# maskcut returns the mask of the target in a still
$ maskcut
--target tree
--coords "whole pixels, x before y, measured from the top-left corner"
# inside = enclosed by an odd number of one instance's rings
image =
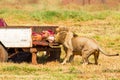
[[[106,1],[107,0],[102,0],[100,1],[104,4]]]
[[[82,0],[82,4],[85,5],[87,1],[88,4],[92,3],[91,2],[91,0]]]
[[[82,0],[82,4],[85,5],[85,0]]]

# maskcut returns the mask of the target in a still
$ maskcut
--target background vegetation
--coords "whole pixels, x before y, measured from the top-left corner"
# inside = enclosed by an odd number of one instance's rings
[[[89,0],[91,1],[90,5],[87,0],[0,0],[0,18],[2,18],[6,21],[9,26],[12,25],[22,25],[26,26],[33,25],[54,25],[72,27],[73,31],[79,35],[82,36],[86,36],[95,39],[102,48],[107,52],[112,54],[113,53],[120,53],[120,11],[119,0]],[[99,58],[99,65],[91,65],[85,66],[81,64],[80,65],[81,58],[82,57],[76,56],[74,61],[70,64],[62,65],[58,62],[49,62],[45,64],[31,65],[33,64],[23,63],[19,64],[15,63],[0,63],[0,80],[11,80],[9,79],[16,80],[29,80],[27,79],[34,80],[85,80],[120,80],[120,57],[107,57],[101,54]],[[64,51],[62,51],[61,59],[62,58],[64,57]],[[89,59],[93,62],[93,56]],[[101,1],[105,1],[105,3],[101,3]],[[81,2],[85,1],[85,3],[84,4]]]
[[[113,1],[110,3],[106,2],[106,5],[104,2],[104,4],[100,2],[101,3],[95,3],[95,1],[91,0],[92,1],[91,4],[87,4],[87,1],[85,5],[81,5],[82,0],[51,0],[53,1],[45,0],[24,0],[26,1],[18,0],[1,0],[0,3],[0,17],[5,19],[8,25],[32,25],[30,24],[39,25],[50,24],[59,25],[65,23],[63,24],[71,25],[69,26],[76,24],[74,23],[79,23],[79,24],[83,21],[103,20],[111,21],[116,21],[118,22],[120,18],[120,6],[117,4],[119,3],[118,0]],[[75,2],[77,1],[79,1],[77,5]],[[110,2],[112,0],[108,1]],[[86,1],[88,0],[84,0]],[[104,0],[106,1],[108,0]]]

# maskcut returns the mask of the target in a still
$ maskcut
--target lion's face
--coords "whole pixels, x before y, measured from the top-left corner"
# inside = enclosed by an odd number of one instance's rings
[[[55,37],[55,42],[62,43],[64,43],[67,32],[65,31],[61,31],[57,33]]]

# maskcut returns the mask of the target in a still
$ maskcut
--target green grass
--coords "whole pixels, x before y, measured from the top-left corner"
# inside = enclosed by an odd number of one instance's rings
[[[76,11],[72,10],[36,10],[30,11],[15,9],[4,9],[4,8],[0,10],[0,18],[3,18],[8,21],[8,25],[10,21],[11,22],[17,23],[18,21],[26,23],[25,22],[25,21],[27,22],[31,21],[35,21],[39,23],[58,23],[62,21],[64,22],[67,21],[73,21],[71,22],[75,23],[83,21],[101,20],[112,19],[114,21],[119,21],[120,19],[120,12],[118,11],[112,11],[108,10],[104,11],[91,12],[82,10],[77,11],[75,10]]]
[[[106,62],[110,60],[104,58],[107,58],[103,56],[101,60],[100,58],[100,63],[102,61],[106,61],[100,65],[96,66],[97,65],[87,65],[89,66],[81,65],[76,65],[68,64],[64,65],[64,66],[56,62],[54,62],[48,63],[44,65],[38,64],[40,65],[33,65],[25,63],[18,64],[16,63],[17,64],[11,63],[0,63],[2,66],[0,68],[0,80],[3,80],[4,77],[4,80],[10,80],[8,79],[17,80],[29,80],[27,79],[36,80],[49,80],[47,79],[52,80],[81,80],[85,79],[86,80],[90,79],[95,80],[93,79],[98,80],[100,79],[105,80],[113,80],[111,79],[119,80],[119,73],[120,71],[119,64],[116,64],[117,61],[113,62],[115,63],[109,63],[109,64]],[[111,61],[115,60],[113,59],[115,58],[111,58]],[[111,64],[115,64],[113,65],[111,67]],[[119,60],[118,58],[117,60]]]

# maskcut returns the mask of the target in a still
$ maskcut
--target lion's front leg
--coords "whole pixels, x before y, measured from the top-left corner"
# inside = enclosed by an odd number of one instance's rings
[[[60,64],[66,64],[67,60],[69,60],[70,56],[73,54],[72,51],[73,50],[67,50],[67,51],[64,61]]]
[[[69,62],[72,62],[74,58],[74,55],[71,55],[69,59]]]

